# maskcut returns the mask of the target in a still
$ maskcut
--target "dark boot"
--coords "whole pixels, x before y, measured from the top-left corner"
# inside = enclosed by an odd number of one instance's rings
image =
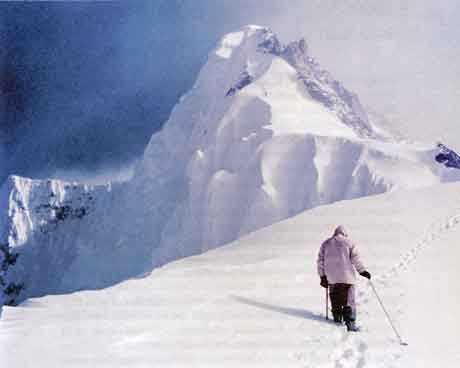
[[[347,329],[347,331],[352,332],[359,332],[359,327],[357,326],[355,321],[351,321],[346,323]]]
[[[352,308],[350,306],[347,306],[343,307],[343,316],[345,323],[347,327],[347,331],[356,332],[360,329],[356,326],[355,317],[353,314]]]

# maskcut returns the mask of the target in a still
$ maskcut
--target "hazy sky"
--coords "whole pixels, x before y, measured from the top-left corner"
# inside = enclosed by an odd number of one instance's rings
[[[0,177],[10,173],[39,177],[84,172],[89,175],[98,174],[108,169],[117,171],[140,156],[152,133],[160,128],[179,96],[189,89],[208,53],[223,34],[249,23],[268,25],[286,42],[305,36],[314,57],[349,88],[357,92],[365,105],[382,114],[402,132],[411,138],[433,141],[441,139],[460,150],[460,126],[455,118],[459,115],[460,37],[458,23],[460,8],[457,1],[410,1],[292,0],[288,1],[266,0],[156,0],[141,2],[97,3],[0,3],[0,65],[1,69],[0,138],[5,155],[0,165]]]
[[[284,16],[273,20],[273,26],[288,38],[303,34],[310,43],[312,51],[326,68],[330,70],[350,88],[357,92],[364,103],[384,115],[404,133],[414,139],[431,140],[443,139],[460,149],[460,125],[456,118],[459,114],[460,82],[460,28],[457,23],[460,18],[460,1],[422,1],[418,0],[404,1],[354,1],[346,0],[338,1],[322,0],[318,1],[297,1],[302,11],[289,10]]]

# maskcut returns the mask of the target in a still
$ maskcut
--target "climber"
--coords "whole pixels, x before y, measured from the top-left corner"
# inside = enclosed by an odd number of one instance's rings
[[[322,243],[318,256],[317,263],[318,273],[321,279],[320,285],[325,288],[329,288],[329,293],[334,321],[341,324],[343,319],[345,323],[348,331],[357,331],[356,322],[355,289],[354,285],[356,281],[355,268],[361,276],[370,279],[371,276],[362,263],[355,245],[348,236],[343,226],[337,226],[332,237]]]

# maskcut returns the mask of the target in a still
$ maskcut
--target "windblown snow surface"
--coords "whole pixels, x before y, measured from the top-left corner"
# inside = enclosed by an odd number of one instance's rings
[[[458,345],[460,316],[459,280],[460,184],[443,184],[428,188],[390,193],[322,206],[248,235],[230,244],[203,254],[176,261],[155,270],[146,278],[130,280],[103,290],[31,299],[17,307],[6,307],[0,325],[0,348],[5,367],[312,367],[444,367],[457,367],[460,357]],[[337,223],[345,223],[360,249],[364,261],[374,277],[374,284],[408,347],[400,345],[366,281],[361,279],[357,287],[358,320],[363,332],[351,333],[325,320],[325,296],[316,273],[316,256],[320,244]]]
[[[289,366],[332,367],[401,366],[405,359],[427,361],[421,354],[434,346],[439,317],[438,301],[444,299],[449,308],[459,307],[446,281],[455,277],[451,262],[456,219],[458,185],[446,183],[460,180],[460,171],[446,168],[435,162],[436,148],[396,140],[368,117],[357,96],[319,67],[303,40],[284,45],[266,28],[251,26],[225,36],[202,69],[192,90],[178,102],[163,130],[153,136],[130,181],[96,186],[55,180],[35,180],[12,176],[0,190],[0,242],[4,248],[1,273],[4,304],[24,303],[15,308],[5,307],[1,321],[2,355],[12,367],[110,366]],[[363,333],[352,337],[322,319],[324,292],[319,288],[314,267],[318,246],[339,222],[344,224],[362,247],[363,254],[399,326],[414,345],[402,350],[396,343],[366,284],[359,285]],[[446,359],[446,367],[456,358],[455,348],[448,350],[456,332],[446,328],[443,352],[429,359]],[[445,241],[438,244],[431,238],[446,233]],[[45,296],[79,291],[72,295]],[[209,251],[202,255],[170,262]],[[426,252],[417,252],[430,244]]]

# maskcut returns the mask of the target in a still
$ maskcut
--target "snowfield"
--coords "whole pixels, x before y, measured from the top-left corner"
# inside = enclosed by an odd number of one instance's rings
[[[0,325],[0,352],[6,367],[266,367],[428,367],[457,368],[460,357],[459,342],[460,305],[458,280],[460,275],[458,264],[460,227],[460,184],[453,183],[414,190],[404,190],[322,206],[248,235],[230,244],[203,254],[176,261],[155,270],[146,277],[127,281],[107,289],[31,299],[17,307],[5,307]],[[345,329],[324,320],[324,289],[319,286],[315,262],[320,243],[340,223],[345,224],[357,243],[377,289],[402,336],[410,344],[405,347],[399,344],[366,281],[361,278],[358,288],[358,320],[363,332],[347,333]]]

